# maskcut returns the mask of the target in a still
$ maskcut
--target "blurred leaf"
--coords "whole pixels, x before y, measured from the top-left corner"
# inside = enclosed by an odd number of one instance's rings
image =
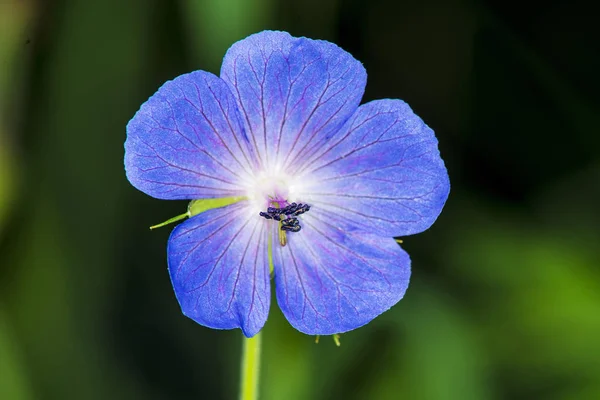
[[[32,1],[26,0],[3,0],[0,4],[0,60],[3,60],[0,64],[0,115],[4,116],[8,111],[9,106],[13,107],[15,94],[15,82],[18,82],[24,69],[20,68],[23,64],[30,40],[25,33],[32,16],[34,9]]]
[[[600,240],[600,213],[597,208],[600,203],[600,157],[598,162],[569,174],[562,175],[536,193],[533,200],[535,215],[547,225],[563,231],[563,236],[572,237],[584,237],[591,242]]]
[[[184,0],[184,16],[186,20],[189,33],[188,38],[193,47],[192,52],[196,57],[197,69],[210,71],[218,75],[222,59],[227,49],[235,42],[251,34],[262,30],[269,26],[271,18],[273,0]]]
[[[472,211],[469,216],[463,216],[462,221],[477,221],[476,223],[464,224],[454,233],[461,240],[448,247],[454,249],[447,254],[450,268],[473,290],[472,296],[481,300],[472,308],[485,331],[488,344],[498,364],[498,373],[503,373],[512,384],[505,389],[510,393],[542,398],[559,398],[584,385],[600,385],[600,341],[600,288],[597,265],[600,261],[594,241],[589,241],[589,236],[542,229],[529,225],[527,219],[507,212],[504,218],[499,217],[500,211],[487,211],[492,217],[480,215]]]
[[[292,328],[279,310],[274,299],[267,324],[264,330],[263,344],[264,352],[261,385],[261,396],[266,400],[276,400],[281,399],[298,400],[315,398],[315,390],[313,379],[314,373],[323,373],[327,371],[319,371],[318,361],[312,355],[311,349],[314,345],[314,337],[302,334]],[[330,343],[322,343],[317,346],[323,346]]]
[[[550,55],[541,53],[531,44],[527,34],[488,11],[484,16],[482,25],[475,38],[473,113],[473,121],[466,145],[473,164],[465,166],[465,172],[473,179],[477,179],[474,186],[481,192],[487,191],[496,198],[522,199],[549,182],[555,177],[584,167],[597,158],[596,150],[600,144],[600,136],[589,133],[600,125],[600,115],[597,104],[584,96],[569,77],[558,68]],[[575,63],[586,60],[588,52],[598,51],[588,42],[589,48],[577,46],[579,53],[571,52],[568,63]],[[580,21],[570,16],[569,21],[575,30]],[[573,4],[571,12],[578,14],[584,9]],[[598,80],[595,74],[580,79]],[[566,18],[556,18],[556,22],[562,24]],[[555,34],[553,27],[548,35]],[[520,13],[511,13],[515,18]]]
[[[117,1],[90,2],[82,0],[59,3],[46,18],[58,17],[46,22],[55,24],[45,43],[53,43],[38,66],[42,79],[32,81],[39,86],[32,87],[26,130],[32,146],[25,149],[29,162],[23,218],[14,234],[9,254],[2,254],[2,264],[11,265],[12,283],[6,310],[13,318],[16,330],[40,392],[47,398],[80,398],[91,399],[145,397],[138,392],[132,373],[116,361],[117,354],[109,350],[107,308],[111,304],[120,268],[116,252],[125,203],[120,191],[127,184],[123,171],[123,144],[127,119],[134,113],[137,101],[136,92],[140,91],[146,53],[145,37],[150,32],[149,3],[141,0],[125,3]]]
[[[15,329],[18,333],[19,342],[26,351],[25,356],[34,361],[31,365],[32,373],[36,376],[37,384],[46,393],[61,393],[66,396],[66,390],[61,383],[77,370],[78,382],[69,389],[77,393],[85,383],[86,367],[85,359],[80,359],[84,354],[77,351],[80,346],[80,338],[71,334],[73,322],[70,316],[72,312],[69,300],[71,293],[69,289],[67,263],[62,233],[57,218],[56,210],[47,202],[43,202],[29,214],[35,219],[26,225],[26,229],[19,231],[17,239],[18,245],[12,249],[7,264],[16,266],[7,302],[8,309],[14,317]]]
[[[448,141],[452,135],[464,136],[471,110],[468,103],[472,91],[474,78],[472,69],[474,55],[473,38],[482,25],[474,2],[462,0],[447,1],[423,0],[418,2],[372,2],[370,7],[363,6],[368,28],[360,38],[364,43],[365,61],[369,77],[367,87],[367,100],[381,97],[400,98],[408,102],[418,115],[434,128],[440,140],[442,148],[449,145]]]
[[[11,205],[15,197],[16,184],[15,179],[14,162],[13,158],[9,152],[10,148],[5,142],[7,141],[3,137],[2,127],[0,125],[0,234],[2,231],[4,220],[8,214]]]
[[[26,376],[18,343],[14,338],[14,334],[0,303],[0,353],[2,356],[0,358],[0,398],[14,400],[26,400],[34,398],[30,388],[29,380]]]
[[[27,27],[30,22],[33,12],[33,7],[30,1],[11,0],[0,2],[0,60],[3,60],[0,64],[0,233],[2,229],[4,220],[16,198],[17,178],[16,158],[13,153],[13,143],[10,129],[15,123],[14,116],[20,96],[16,89],[22,85],[24,57],[28,39],[25,34]]]
[[[394,353],[391,363],[387,363],[380,368],[380,374],[369,385],[368,390],[360,398],[379,399],[396,399],[400,398],[430,400],[469,399],[476,400],[491,399],[489,376],[486,371],[488,361],[471,322],[465,320],[456,304],[434,287],[424,284],[413,278],[407,298],[403,300],[402,312],[394,316],[404,340],[394,342],[393,348],[386,350]]]

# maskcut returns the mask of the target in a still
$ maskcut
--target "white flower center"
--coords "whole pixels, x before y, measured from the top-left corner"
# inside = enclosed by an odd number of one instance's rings
[[[265,211],[268,207],[282,208],[293,202],[297,202],[302,200],[301,185],[290,176],[281,171],[267,171],[259,174],[247,185],[247,196],[252,206],[252,211],[257,213],[261,211]]]

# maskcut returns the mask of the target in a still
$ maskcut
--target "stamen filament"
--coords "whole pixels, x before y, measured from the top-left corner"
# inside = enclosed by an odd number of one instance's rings
[[[268,249],[267,247],[268,252],[269,272],[271,278],[272,278],[274,273],[273,252],[272,235],[268,233]]]
[[[279,235],[279,240],[281,247],[286,246],[287,242],[286,230],[281,229],[282,225],[282,222],[279,222],[279,231],[278,229]]]

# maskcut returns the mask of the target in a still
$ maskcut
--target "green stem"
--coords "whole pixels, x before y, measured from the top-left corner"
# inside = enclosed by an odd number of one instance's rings
[[[241,367],[241,376],[239,400],[258,400],[259,386],[261,347],[261,332],[250,338],[244,338],[243,347],[243,351]]]

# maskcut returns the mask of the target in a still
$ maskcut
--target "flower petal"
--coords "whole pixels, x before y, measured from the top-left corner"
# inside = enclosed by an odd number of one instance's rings
[[[221,78],[229,84],[237,100],[248,133],[259,157],[259,161],[265,169],[290,169],[305,152],[325,141],[354,113],[363,95],[366,82],[366,73],[362,65],[349,54],[332,43],[301,38],[294,38],[284,32],[265,31],[251,36],[234,44],[225,55],[221,71]]]
[[[277,301],[288,321],[299,331],[309,334],[333,334],[348,331],[364,325],[397,303],[403,296],[408,286],[410,274],[410,260],[408,254],[402,250],[392,238],[383,238],[369,234],[349,234],[333,226],[326,221],[306,215],[301,232],[288,234],[288,243],[285,247],[274,245],[274,260]]]
[[[169,271],[176,296],[185,315],[202,325],[217,329],[227,329],[240,328],[247,337],[253,336],[263,327],[267,317],[270,304],[270,287],[268,262],[266,221],[248,213],[247,207],[240,202],[230,206],[207,211],[185,221],[174,229],[169,239],[168,250]]]
[[[164,199],[192,199],[236,196],[241,194],[240,183],[248,179],[253,163],[247,137],[242,127],[239,112],[232,94],[227,86],[220,78],[203,71],[196,71],[167,82],[146,102],[127,125],[127,139],[125,143],[125,167],[128,179],[136,188],[154,197]]]
[[[400,236],[414,234],[425,230],[431,226],[441,212],[449,193],[450,187],[447,171],[440,156],[434,132],[401,100],[379,100],[361,106],[356,113],[328,144],[310,156],[301,170],[302,177],[297,180],[310,183],[304,188],[313,208],[310,213],[322,211],[333,222],[347,230],[357,229],[385,236]]]

